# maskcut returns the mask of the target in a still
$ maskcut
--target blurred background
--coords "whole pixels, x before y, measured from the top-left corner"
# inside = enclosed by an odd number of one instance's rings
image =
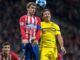
[[[67,51],[67,53],[68,54],[64,55],[64,60],[80,60],[80,0],[46,0],[47,2],[47,7],[51,10],[52,14],[52,21],[56,22],[60,26],[63,38],[64,38],[64,45]],[[25,7],[27,3],[32,1],[35,2],[35,0],[0,0],[0,50],[1,48],[1,44],[5,42],[5,41],[9,41],[12,45],[12,51],[13,49],[16,53],[20,54],[20,50],[21,38],[19,24],[19,19],[22,15],[26,14],[26,9]],[[37,15],[41,16],[40,15],[39,13],[41,12],[37,12]]]

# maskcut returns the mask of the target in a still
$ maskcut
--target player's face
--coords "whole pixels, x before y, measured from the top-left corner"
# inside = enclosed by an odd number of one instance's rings
[[[27,9],[27,10],[30,15],[34,15],[36,11],[36,6],[32,5]]]
[[[4,48],[2,49],[4,53],[6,53],[10,52],[10,45],[6,45],[2,47]]]
[[[45,11],[44,13],[43,11],[43,16],[44,20],[49,21],[51,20],[51,15],[50,11]]]

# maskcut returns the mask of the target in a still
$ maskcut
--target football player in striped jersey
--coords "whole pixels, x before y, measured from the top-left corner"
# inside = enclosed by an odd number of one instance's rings
[[[37,10],[37,6],[34,2],[30,2],[26,5],[27,13],[27,14],[23,16],[20,17],[20,27],[22,39],[22,48],[25,59],[26,60],[30,60],[31,56],[34,60],[39,60],[39,54],[38,43],[40,36],[40,18],[36,16],[35,17],[36,8]]]
[[[4,42],[6,43],[3,43],[2,47],[2,51],[0,53],[0,60],[18,60],[18,55],[12,51],[11,52],[11,47],[9,42]]]

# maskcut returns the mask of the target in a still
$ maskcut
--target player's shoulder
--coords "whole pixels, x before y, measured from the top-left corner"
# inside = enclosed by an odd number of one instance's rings
[[[22,15],[20,18],[20,20],[24,20],[25,17],[27,17],[27,15]]]
[[[38,19],[37,20],[41,21],[40,17],[38,16],[34,16]]]
[[[39,16],[35,16],[37,18],[41,18]]]
[[[51,25],[52,24],[55,26],[60,26],[56,23],[51,21]]]
[[[51,23],[55,29],[60,29],[59,25],[57,23],[53,22],[51,22]]]
[[[10,52],[10,53],[12,56],[17,55],[15,52],[11,51]]]

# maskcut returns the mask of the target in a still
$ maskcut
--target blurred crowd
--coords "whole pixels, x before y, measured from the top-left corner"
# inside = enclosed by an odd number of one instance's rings
[[[52,16],[53,15],[59,20],[63,20],[61,21],[66,22],[72,25],[68,25],[67,26],[66,28],[65,25],[59,22],[59,24],[61,28],[62,33],[64,40],[64,44],[67,51],[67,53],[68,54],[64,55],[64,60],[80,60],[80,31],[77,29],[80,29],[79,23],[80,23],[79,21],[80,17],[79,18],[80,14],[80,3],[79,5],[80,1],[78,0],[52,0],[53,2],[53,3],[49,0],[47,0],[48,4],[47,7],[51,8],[52,14],[53,12]],[[26,3],[30,1],[30,0],[29,1],[25,0],[18,0],[20,1],[16,0],[0,0],[0,50],[1,48],[1,44],[6,41],[9,41],[12,45],[12,51],[13,49],[16,53],[20,53],[21,46],[20,48],[21,40],[21,38],[19,24],[19,20],[20,16],[24,15],[25,13],[26,15],[26,9],[25,7]],[[73,25],[74,27],[70,26]],[[78,27],[75,27],[76,25]]]
[[[53,14],[54,12],[53,16],[55,14],[57,17],[65,19],[63,21],[67,22],[73,25],[76,25],[79,29],[80,27],[79,23],[80,25],[80,0],[51,0],[53,1],[48,0],[47,3],[48,1],[48,7],[49,5],[50,9],[52,9]]]

